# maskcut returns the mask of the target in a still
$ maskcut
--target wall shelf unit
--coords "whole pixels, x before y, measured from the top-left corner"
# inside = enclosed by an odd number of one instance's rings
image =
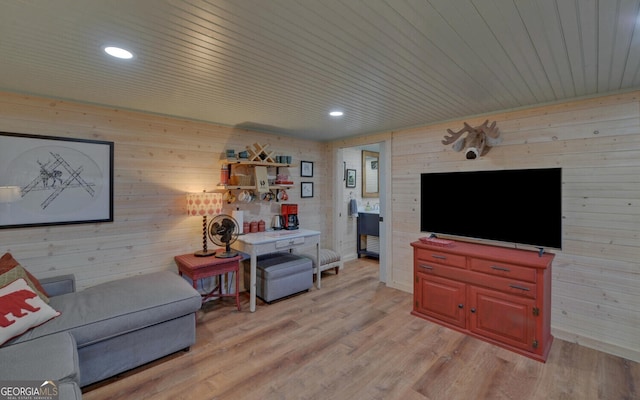
[[[281,168],[295,168],[297,164],[280,163],[265,161],[239,160],[222,160],[220,164],[229,168],[229,175],[230,177],[234,175],[234,169],[241,167],[250,169],[252,174],[255,167],[262,166],[269,168],[276,168],[276,177],[279,173]],[[216,185],[218,190],[257,190],[257,185],[255,184],[249,185],[220,184]],[[279,201],[277,195],[280,190],[289,190],[296,185],[292,182],[290,183],[281,183],[269,185],[269,189],[276,191],[276,197],[275,201]]]

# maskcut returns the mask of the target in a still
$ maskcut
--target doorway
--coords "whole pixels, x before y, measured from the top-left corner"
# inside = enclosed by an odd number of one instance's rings
[[[379,252],[378,262],[379,268],[379,280],[386,283],[389,258],[387,234],[390,220],[387,216],[387,204],[389,204],[389,189],[390,163],[388,158],[390,143],[386,142],[378,142],[369,144],[335,149],[336,166],[334,180],[334,247],[342,255],[344,262],[358,258],[357,243],[359,239],[357,230],[358,218],[352,214],[349,206],[354,199],[359,210],[379,214],[379,236],[371,239],[379,241],[375,245]],[[371,159],[367,167],[363,154],[369,156],[378,154],[378,159],[373,167],[377,172],[377,188],[378,194],[371,194],[372,189],[363,188],[363,184],[371,180]],[[363,168],[369,168],[369,177],[366,170],[363,174]],[[373,262],[377,259],[369,257]],[[352,179],[355,175],[355,185]]]

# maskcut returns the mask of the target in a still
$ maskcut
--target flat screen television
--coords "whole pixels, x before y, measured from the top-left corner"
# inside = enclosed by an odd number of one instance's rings
[[[420,227],[422,232],[457,236],[541,247],[558,249],[562,249],[562,176],[561,167],[541,169],[497,170],[489,171],[426,173],[421,174]]]

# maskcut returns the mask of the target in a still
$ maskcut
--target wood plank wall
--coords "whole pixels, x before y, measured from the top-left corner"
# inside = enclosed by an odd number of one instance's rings
[[[202,218],[186,217],[185,193],[216,189],[220,174],[219,159],[227,148],[242,150],[253,143],[270,144],[270,149],[292,157],[297,166],[301,160],[314,162],[314,178],[303,178],[314,182],[314,198],[301,200],[299,185],[289,191],[289,203],[299,203],[301,226],[323,231],[322,242],[326,241],[331,229],[332,211],[327,188],[329,176],[327,144],[197,122],[34,97],[0,93],[0,131],[111,141],[115,142],[114,183],[114,223],[108,223],[10,229],[0,229],[0,252],[8,251],[35,275],[43,277],[67,273],[75,273],[79,290],[107,280],[164,269],[175,269],[173,256],[202,248]],[[259,203],[239,206],[246,212],[245,220],[264,220],[270,225],[272,215],[279,213],[279,203]],[[295,182],[300,182],[298,166],[287,171]],[[228,206],[224,209],[230,212],[233,208]]]
[[[438,124],[344,140],[332,144],[340,148],[378,142],[390,134],[392,143],[391,166],[391,236],[392,261],[388,270],[387,285],[412,292],[412,254],[409,243],[424,235],[419,230],[420,207],[419,176],[421,172],[431,172],[556,167],[563,167],[563,251],[557,251],[553,267],[552,332],[557,337],[636,361],[640,361],[640,159],[640,91],[461,119]],[[487,119],[498,122],[504,141],[481,160],[469,160],[440,143],[448,128],[459,130],[465,121],[475,127]]]

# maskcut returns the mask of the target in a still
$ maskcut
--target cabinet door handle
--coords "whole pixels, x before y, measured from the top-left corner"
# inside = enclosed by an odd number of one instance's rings
[[[508,286],[514,289],[518,289],[524,291],[530,291],[530,288],[525,287],[517,285],[511,284]]]
[[[446,256],[439,255],[435,255],[435,254],[431,256],[434,258],[439,259],[446,260]]]
[[[510,272],[510,269],[502,267],[492,265],[490,268],[494,270],[506,272]]]
[[[464,305],[462,304],[458,304],[458,308],[461,309],[463,309]]]
[[[429,265],[427,265],[421,264],[420,267],[428,270],[433,270],[433,267]]]
[[[476,309],[475,308],[471,308],[470,312],[471,310],[471,313],[476,313]]]

